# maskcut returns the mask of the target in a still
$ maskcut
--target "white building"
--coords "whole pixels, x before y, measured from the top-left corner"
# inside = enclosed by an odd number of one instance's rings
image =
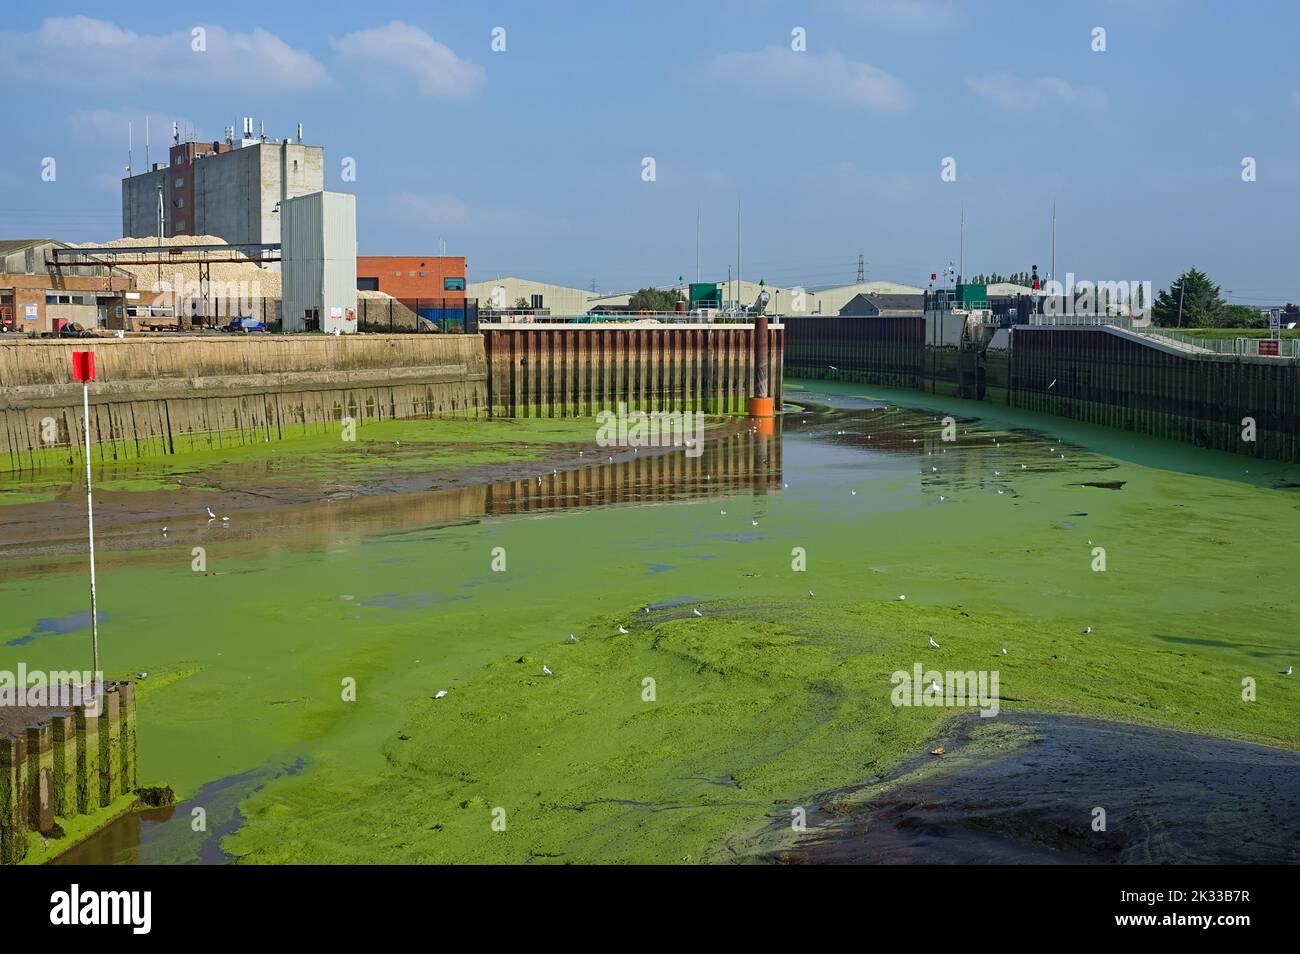
[[[351,333],[357,331],[356,234],[355,195],[340,193],[319,192],[285,200],[281,203],[282,235],[282,329],[286,331],[320,330],[329,333]]]

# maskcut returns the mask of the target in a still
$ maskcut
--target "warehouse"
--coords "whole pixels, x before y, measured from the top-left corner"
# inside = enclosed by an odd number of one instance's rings
[[[60,330],[65,324],[76,323],[87,329],[123,327],[127,307],[139,299],[134,278],[128,271],[106,265],[53,266],[47,264],[52,249],[73,247],[52,239],[0,240],[0,331],[41,334]]]

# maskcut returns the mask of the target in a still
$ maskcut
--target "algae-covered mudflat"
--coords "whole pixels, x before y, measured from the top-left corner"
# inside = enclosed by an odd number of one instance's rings
[[[847,789],[944,760],[928,753],[968,708],[897,704],[895,672],[997,671],[1000,712],[1062,713],[1300,750],[1300,688],[1282,672],[1300,656],[1290,583],[1300,559],[1300,506],[1295,469],[938,397],[845,385],[808,385],[770,437],[737,426],[715,429],[698,459],[675,447],[658,454],[594,453],[592,422],[519,421],[484,444],[476,482],[441,481],[437,454],[401,467],[424,482],[370,487],[382,471],[353,456],[366,446],[325,448],[329,489],[312,452],[238,461],[241,492],[276,495],[283,486],[313,488],[209,523],[197,504],[208,485],[229,491],[216,464],[197,475],[170,514],[152,485],[119,489],[121,541],[99,555],[101,644],[109,676],[147,672],[138,689],[141,780],[171,783],[182,802],[174,812],[133,820],[133,836],[84,845],[81,860],[296,862],[702,862],[771,857],[798,844],[791,813]],[[85,576],[73,547],[3,539],[0,567],[0,666],[67,667],[87,656]],[[387,451],[473,422],[405,422]],[[1095,805],[1063,786],[1059,796],[1086,839]],[[132,499],[140,500],[150,527],[130,530]],[[943,416],[956,419],[954,440],[942,440]],[[19,504],[28,526],[44,503]],[[193,809],[202,807],[207,831],[192,831]]]

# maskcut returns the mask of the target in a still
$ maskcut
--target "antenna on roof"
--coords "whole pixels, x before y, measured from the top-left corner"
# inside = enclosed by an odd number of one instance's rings
[[[303,141],[303,125],[300,121],[297,125],[297,143],[302,145]]]
[[[132,174],[132,125],[130,121],[128,121],[128,164],[126,168],[129,178]]]
[[[146,171],[150,171],[150,165],[149,142],[150,138],[149,131],[149,117],[146,113],[145,133]]]
[[[172,134],[174,143],[179,144],[180,142],[180,127],[178,121],[172,120]]]
[[[259,131],[260,139],[264,142],[266,141],[265,120],[259,120]]]
[[[243,138],[247,139],[251,139],[253,135],[253,122],[252,117],[247,117],[243,117]]]
[[[859,284],[863,284],[865,280],[865,267],[864,256],[860,253],[858,257],[858,263],[856,283]]]

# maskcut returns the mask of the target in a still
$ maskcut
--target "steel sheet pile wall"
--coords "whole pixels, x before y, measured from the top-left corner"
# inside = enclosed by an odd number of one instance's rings
[[[21,470],[81,462],[82,388],[70,380],[71,353],[91,349],[95,354],[98,380],[91,386],[91,430],[95,462],[151,457],[191,450],[265,442],[335,428],[344,415],[359,421],[430,416],[479,416],[486,404],[486,370],[481,339],[473,335],[338,336],[109,339],[76,342],[19,340],[0,343],[0,469]]]
[[[855,380],[902,388],[921,388],[925,356],[925,324],[922,318],[883,317],[875,318],[823,317],[788,317],[783,320],[787,333],[785,364],[791,376],[824,379]]]
[[[592,416],[626,402],[629,409],[651,411],[701,411],[712,414],[743,413],[752,390],[754,328],[743,325],[592,326],[560,325],[481,326],[489,371],[489,399],[493,415],[528,417]],[[780,400],[782,326],[769,327],[769,394]]]
[[[1164,350],[1101,328],[1022,328],[1016,328],[1011,355],[1010,401],[1012,405],[1226,451],[1271,459],[1300,460],[1300,362],[1293,360],[1205,354],[1185,354]],[[1246,418],[1255,421],[1255,442],[1243,440]]]

